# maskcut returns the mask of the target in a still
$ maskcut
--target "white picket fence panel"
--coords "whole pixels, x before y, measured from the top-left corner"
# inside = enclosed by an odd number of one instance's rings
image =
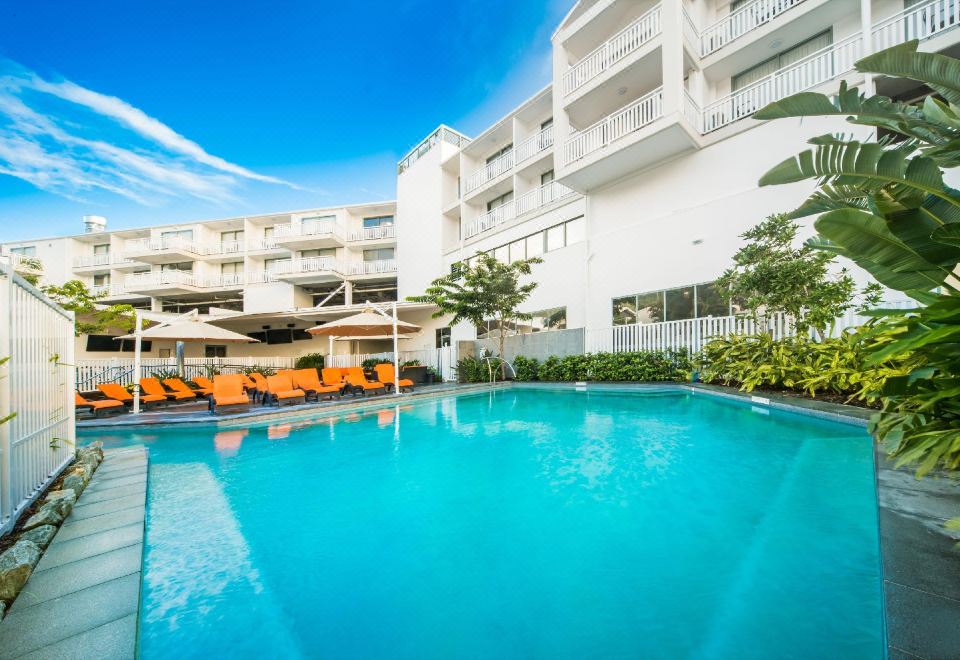
[[[15,274],[9,264],[0,262],[0,357],[11,357],[0,370],[0,419],[15,415],[0,425],[0,536],[10,530],[20,515],[59,474],[74,456],[75,442],[73,393],[74,389],[74,313],[61,309],[25,280]]]
[[[129,385],[135,382],[134,373],[134,359],[130,357],[78,360],[76,364],[76,388],[82,392],[95,390],[99,383],[118,383],[122,385]],[[275,369],[289,369],[294,367],[296,357],[269,356],[265,357],[191,358],[184,358],[184,372],[183,377],[188,379],[198,376],[208,376],[212,368],[221,373],[239,373],[242,369],[257,366],[269,367]],[[177,369],[176,357],[164,358],[144,357],[142,361],[142,375],[149,378],[155,371]]]
[[[458,358],[456,346],[448,346],[440,348],[405,351],[401,350],[399,360],[400,364],[417,359],[421,365],[432,367],[440,376],[443,381],[456,381],[456,366]],[[362,354],[327,355],[324,364],[329,367],[352,367],[361,366],[363,362],[369,359],[380,359],[393,361],[393,352],[382,352],[378,353]]]

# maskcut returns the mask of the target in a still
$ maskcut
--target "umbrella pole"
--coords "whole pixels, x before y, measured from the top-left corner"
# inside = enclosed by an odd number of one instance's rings
[[[393,347],[395,367],[394,372],[394,396],[399,396],[400,392],[399,387],[399,381],[400,365],[398,349],[398,329],[397,306],[396,300],[392,304],[393,341]]]
[[[140,411],[140,386],[141,370],[142,366],[141,362],[142,334],[141,312],[138,309],[135,313],[135,350],[134,381],[134,392],[133,413],[137,415]]]

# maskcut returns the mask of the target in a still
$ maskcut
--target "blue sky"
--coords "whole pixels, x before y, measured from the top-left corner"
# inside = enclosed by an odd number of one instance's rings
[[[0,241],[80,232],[82,214],[106,215],[111,229],[393,198],[396,160],[441,122],[473,136],[550,81],[549,37],[574,0],[410,0],[341,2],[306,0],[248,3],[217,0],[154,2],[87,1],[80,3],[8,0],[0,5]]]

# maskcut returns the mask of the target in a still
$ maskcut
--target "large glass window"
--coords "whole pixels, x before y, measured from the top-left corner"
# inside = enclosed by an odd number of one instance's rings
[[[797,62],[815,52],[831,45],[832,41],[832,31],[828,30],[805,41],[753,67],[733,76],[731,80],[732,91],[738,91],[766,77],[779,70]]]
[[[380,248],[378,249],[365,249],[363,252],[363,260],[368,262],[370,261],[391,260],[395,258],[395,248]]]
[[[93,277],[93,282],[94,286],[107,286],[110,282],[110,274],[95,274]]]
[[[505,264],[509,262],[509,247],[505,245],[499,247],[494,250],[494,258],[498,261]]]
[[[221,274],[238,274],[243,272],[244,263],[240,261],[236,262],[227,262],[221,264]]]
[[[566,245],[570,245],[579,242],[584,241],[586,237],[585,219],[581,215],[581,217],[571,220],[566,223]]]
[[[227,231],[221,232],[220,237],[221,244],[222,243],[238,242],[243,240],[244,232],[243,230],[236,230],[234,231]]]
[[[695,311],[694,307],[695,299],[694,286],[668,290],[665,293],[665,306],[664,315],[670,321],[691,319],[695,317]]]
[[[386,226],[394,226],[394,218],[391,214],[387,216],[367,217],[363,218],[363,228],[374,228]]]
[[[93,246],[93,255],[108,255],[110,251],[110,244],[98,244]]]
[[[299,253],[301,258],[308,258],[327,257],[332,258],[336,257],[336,248],[324,248],[320,249],[303,250]]]
[[[441,348],[451,346],[451,327],[444,327],[442,328],[437,328],[435,332],[435,348]]]
[[[562,248],[565,246],[564,230],[564,225],[557,225],[557,226],[549,228],[546,233],[546,250],[550,251]]]
[[[567,325],[567,316],[566,307],[558,307],[532,313],[531,328],[531,332],[537,332],[566,329]]]
[[[488,164],[500,157],[508,153],[512,150],[512,143],[511,143],[498,150],[491,154],[487,157],[485,162]]]
[[[722,298],[717,287],[713,282],[696,286],[697,300],[697,318],[716,316],[725,316],[731,314],[730,307]]]
[[[192,241],[193,239],[194,233],[192,229],[185,230],[165,231],[160,233],[161,240],[166,241],[176,239],[186,241]]]
[[[506,204],[513,200],[513,191],[511,190],[489,201],[486,206],[488,212]]]
[[[181,263],[163,264],[161,266],[161,272],[168,271],[193,272],[193,262],[179,262]]]
[[[525,259],[526,255],[525,240],[521,239],[510,244],[509,249],[509,255],[511,263],[516,261]]]
[[[8,250],[13,254],[17,254],[26,257],[35,257],[37,253],[36,246],[22,246],[20,247],[13,247]]]
[[[726,316],[733,313],[730,306],[723,301],[714,282],[690,286],[619,297],[612,300],[612,319],[614,325],[624,325],[636,323],[654,323],[664,321],[673,321],[714,316]]]
[[[544,236],[543,232],[539,232],[530,236],[526,237],[526,253],[528,258],[538,257],[544,253]]]

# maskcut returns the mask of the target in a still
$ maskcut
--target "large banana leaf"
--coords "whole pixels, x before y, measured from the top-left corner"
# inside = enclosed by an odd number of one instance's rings
[[[952,104],[960,104],[960,60],[940,54],[919,52],[917,39],[876,53],[863,58],[856,63],[856,67],[859,71],[912,79],[926,84]]]
[[[932,237],[935,241],[960,248],[960,223],[947,225],[938,228],[932,233]]]
[[[896,290],[905,291],[914,289],[929,290],[941,285],[952,270],[930,262],[892,233],[883,218],[855,209],[839,209],[823,214],[814,225],[820,235],[843,249],[843,254],[869,272],[881,283]]]
[[[935,240],[931,235],[945,224],[934,215],[926,212],[922,209],[911,209],[895,213],[887,216],[887,226],[891,233],[927,261],[951,271],[960,260],[960,248]]]

